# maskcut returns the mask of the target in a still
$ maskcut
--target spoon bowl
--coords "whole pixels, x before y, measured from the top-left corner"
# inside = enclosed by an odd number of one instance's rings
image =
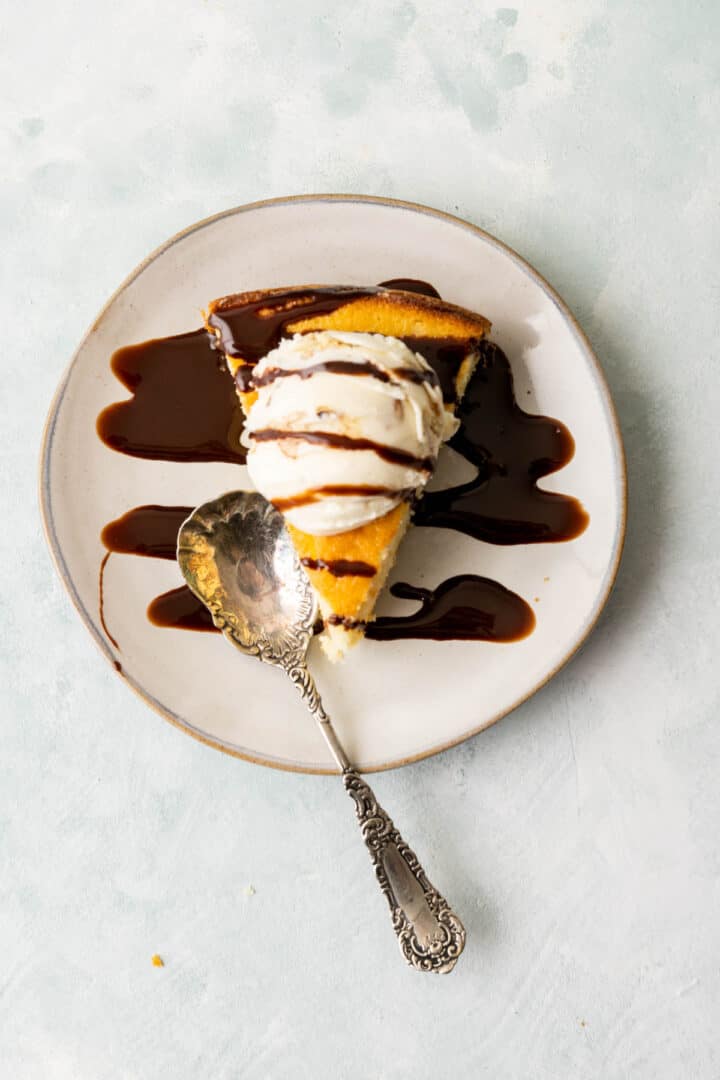
[[[177,559],[190,588],[208,608],[215,624],[238,648],[267,662],[281,666],[302,661],[312,636],[316,613],[315,597],[280,515],[264,497],[254,492],[229,493],[199,507],[182,525],[178,537]]]

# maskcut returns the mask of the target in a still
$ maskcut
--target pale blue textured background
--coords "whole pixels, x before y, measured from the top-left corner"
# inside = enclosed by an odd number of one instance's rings
[[[457,0],[279,3],[4,0],[0,68],[0,200],[3,421],[0,776],[0,1075],[3,1080],[455,1078],[716,1078],[720,1072],[716,1025],[720,1009],[720,810],[718,708],[718,174],[718,8],[716,2],[588,0],[496,7]],[[543,691],[493,730],[440,758],[377,779],[377,788],[467,922],[470,944],[450,979],[420,977],[402,966],[341,788],[330,780],[280,774],[224,757],[184,737],[148,710],[101,659],[53,574],[40,529],[34,489],[44,413],[66,361],[107,295],[151,248],[197,218],[255,198],[312,191],[362,192],[416,200],[461,214],[517,248],[559,289],[579,317],[608,372],[627,442],[632,500],[626,557],[610,607],[584,652]]]

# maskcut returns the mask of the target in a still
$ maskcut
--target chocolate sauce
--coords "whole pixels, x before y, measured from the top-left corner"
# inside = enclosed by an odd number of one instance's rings
[[[320,559],[306,557],[301,559],[302,565],[308,569],[315,570],[324,570],[336,577],[352,576],[365,577],[373,577],[377,572],[377,568],[369,563],[359,560],[348,560],[340,559],[327,561]]]
[[[439,299],[437,291],[428,283],[413,279],[396,279],[375,287],[357,288],[351,287],[293,288],[278,291],[277,295],[236,305],[232,296],[219,303],[209,317],[208,324],[219,333],[221,347],[226,354],[244,360],[235,377],[239,389],[246,393],[253,388],[252,367],[289,332],[290,325],[314,316],[327,314],[352,301],[377,294],[384,287],[400,289]],[[445,401],[455,402],[455,377],[465,355],[465,343],[452,339],[405,338],[409,347],[421,353],[437,372]]]
[[[109,640],[116,649],[120,648],[118,642],[110,632],[106,623],[104,611],[104,573],[111,554],[111,552],[107,551],[101,562],[99,571],[98,582],[98,605],[100,622],[103,630]]]
[[[448,444],[478,468],[478,476],[470,482],[442,491],[424,492],[415,511],[414,524],[454,529],[480,540],[500,545],[523,544],[570,540],[584,531],[589,519],[580,502],[569,496],[541,491],[536,484],[537,480],[558,470],[570,461],[574,452],[574,442],[567,428],[555,419],[523,413],[515,400],[510,366],[502,350],[492,342],[480,342],[481,360],[457,412],[462,427]]]
[[[350,451],[372,451],[380,458],[390,463],[406,466],[421,471],[431,472],[435,466],[435,459],[417,457],[408,452],[365,438],[348,436],[340,434],[315,431],[295,431],[271,428],[267,428],[251,432],[250,437],[257,442],[266,441],[291,440],[302,441]]]
[[[386,384],[392,381],[390,374],[371,361],[357,362],[345,360],[330,360],[299,369],[271,368],[259,375],[253,374],[254,368],[250,367],[250,374],[243,368],[241,391],[247,392],[267,386],[280,379],[295,376],[305,380],[319,373],[327,373],[371,377]],[[427,383],[440,386],[439,378],[434,370],[422,371],[407,367],[393,368],[393,375],[397,378],[418,384]]]
[[[254,377],[255,363],[241,364],[237,369],[234,376],[234,380],[237,390],[242,393],[251,393],[254,389]]]
[[[100,622],[109,639],[117,649],[119,644],[110,633],[105,622],[103,608],[103,585],[104,569],[112,553],[130,554],[175,561],[178,532],[182,524],[192,512],[193,508],[155,505],[143,505],[130,510],[104,527],[100,538],[108,550],[101,563],[99,582]],[[214,626],[204,606],[185,585],[153,600],[148,611],[148,617],[155,625],[200,630],[213,630]]]
[[[178,530],[192,512],[193,507],[150,505],[143,505],[133,509],[106,525],[100,536],[108,550],[101,565],[103,569],[112,552],[170,560],[175,560]],[[153,599],[147,610],[149,620],[156,626],[191,630],[212,631],[216,630],[206,607],[184,584]],[[116,646],[103,620],[103,629]]]
[[[228,355],[241,358],[247,362],[257,363],[265,354],[278,345],[288,325],[312,317],[331,313],[339,307],[352,301],[378,293],[379,287],[340,287],[313,288],[300,287],[278,290],[276,297],[266,296],[254,302],[247,302],[234,306],[234,297],[230,296],[216,305],[208,318],[208,325],[218,331],[222,350]]]
[[[327,617],[325,621],[328,625],[337,626],[342,626],[348,630],[364,629],[367,625],[365,621],[337,614],[332,614]]]
[[[394,369],[394,373],[402,378],[419,385],[425,383],[440,387],[440,380],[437,373],[434,369],[422,371],[411,368],[402,367]]]
[[[108,553],[113,552],[139,555],[170,560],[176,560],[177,537],[180,527],[192,512],[193,507],[180,507],[153,505],[145,505],[134,508],[105,526],[101,534],[101,540],[108,549]]]
[[[443,582],[433,590],[421,588],[404,583],[397,583],[391,587],[391,594],[399,598],[419,601],[422,605],[416,613],[408,616],[379,617],[366,628],[366,637],[381,641],[415,638],[439,640],[467,640],[501,642],[515,642],[529,635],[535,627],[535,614],[522,598],[495,581],[469,574],[453,577]]]
[[[433,285],[420,279],[406,278],[395,278],[378,283],[382,287],[394,289],[420,294],[440,299],[440,294]]]
[[[154,626],[208,632],[218,632],[206,607],[191,591],[187,586],[181,586],[153,598],[147,609],[147,617]]]
[[[324,496],[356,496],[365,497],[390,495],[405,499],[410,495],[412,489],[407,491],[403,490],[398,491],[384,486],[358,485],[328,485],[317,488],[311,489],[290,497],[276,499],[272,502],[276,509],[282,512],[314,503]]]
[[[413,336],[407,336],[402,339],[411,350],[419,353],[430,365],[436,374],[445,402],[455,404],[457,400],[456,379],[468,349],[467,339],[443,338],[429,338]]]
[[[317,363],[301,369],[270,368],[258,376],[251,376],[248,385],[248,389],[255,389],[269,385],[281,378],[296,376],[303,380],[307,379],[319,373],[325,373],[372,377],[385,383],[390,383],[390,376],[381,368],[370,361],[359,363],[347,360],[331,360]],[[408,369],[398,369],[399,373]]]
[[[101,439],[110,448],[136,457],[186,462],[220,461],[241,464],[245,459],[245,452],[238,442],[243,422],[242,413],[227,366],[216,351],[212,350],[206,332],[198,331],[126,347],[114,353],[110,364],[114,374],[133,395],[130,399],[110,405],[98,417],[97,430]]]

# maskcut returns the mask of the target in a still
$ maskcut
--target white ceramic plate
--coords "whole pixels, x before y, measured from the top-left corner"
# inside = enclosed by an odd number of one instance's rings
[[[221,636],[153,627],[146,618],[146,606],[154,595],[182,583],[175,563],[115,554],[105,574],[105,619],[123,652],[117,653],[102,630],[98,609],[98,570],[104,551],[98,536],[104,524],[139,504],[196,505],[225,491],[250,486],[245,469],[227,464],[183,464],[141,460],[113,452],[100,443],[94,426],[100,410],[127,395],[109,368],[110,355],[120,346],[195,329],[201,324],[199,312],[212,297],[236,291],[309,282],[372,284],[396,276],[431,280],[444,298],[487,315],[493,322],[492,338],[509,354],[517,397],[526,411],[546,413],[565,422],[577,442],[574,460],[540,486],[579,497],[591,518],[582,536],[568,543],[496,547],[454,532],[424,528],[409,532],[393,577],[431,586],[456,573],[474,573],[498,580],[532,604],[538,620],[531,636],[514,644],[424,641],[364,642],[340,665],[329,665],[313,644],[310,659],[325,701],[352,760],[364,771],[390,767],[436,753],[486,728],[524,700],[556,673],[589,634],[608,596],[618,567],[625,527],[625,473],[621,439],[608,390],[596,358],[564,303],[540,276],[515,253],[478,228],[442,213],[412,204],[353,196],[315,196],[273,200],[241,207],[192,226],[152,254],[112,296],[73,358],[50,410],[42,459],[42,506],[49,543],[61,577],[86,624],[108,659],[120,662],[124,679],[169,720],[218,748],[264,764],[307,771],[333,771],[324,744],[291,685],[280,673],[236,652]],[[415,605],[384,596],[379,613],[410,612]]]

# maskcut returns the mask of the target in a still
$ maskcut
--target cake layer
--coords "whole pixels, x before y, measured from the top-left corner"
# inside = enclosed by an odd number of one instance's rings
[[[435,371],[446,409],[452,412],[462,396],[478,360],[478,344],[490,328],[490,323],[483,317],[434,297],[384,287],[328,286],[310,285],[233,294],[211,302],[205,324],[225,356],[246,413],[250,414],[258,395],[253,373],[261,360],[287,336],[323,331],[375,334],[402,340],[412,351],[420,354]],[[326,536],[303,532],[288,522],[289,533],[316,593],[325,625],[319,640],[330,659],[335,660],[362,638],[365,626],[374,616],[375,604],[395,560],[398,548],[410,523],[412,491],[406,500],[381,516],[358,527]],[[262,369],[258,370],[258,386],[262,386]]]

